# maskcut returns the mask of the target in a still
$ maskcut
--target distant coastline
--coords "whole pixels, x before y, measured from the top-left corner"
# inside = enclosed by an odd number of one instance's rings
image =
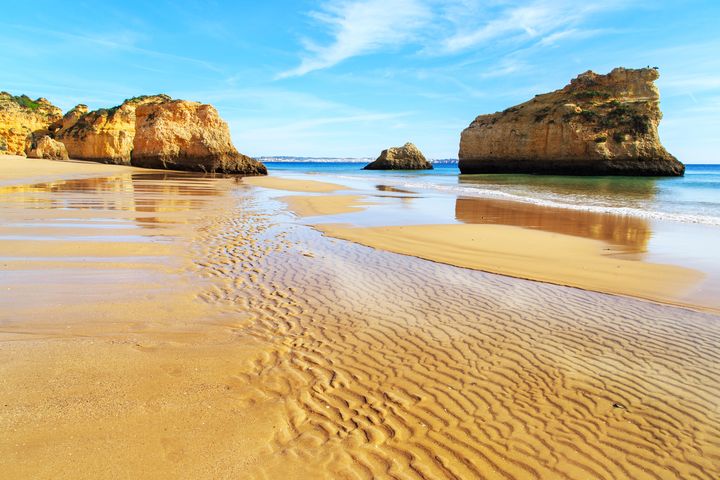
[[[273,163],[360,163],[367,163],[375,159],[374,158],[368,157],[318,157],[284,156],[260,156],[254,158],[264,163],[268,162]],[[458,158],[447,158],[445,159],[429,159],[430,162],[434,164],[455,164],[458,162]]]

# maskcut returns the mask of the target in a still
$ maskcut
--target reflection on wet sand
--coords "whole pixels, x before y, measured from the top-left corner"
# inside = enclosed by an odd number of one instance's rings
[[[604,241],[616,246],[629,253],[641,253],[647,251],[647,246],[652,234],[649,222],[637,217],[605,214],[601,213],[542,206],[526,203],[487,199],[461,197],[456,199],[455,216],[458,221],[470,224],[495,224],[516,226]]]
[[[380,191],[387,192],[401,193],[408,194],[415,194],[415,192],[409,190],[403,189],[388,185],[376,185],[376,189]]]
[[[134,219],[141,225],[176,222],[172,215],[163,215],[201,208],[208,202],[207,197],[216,197],[224,194],[226,189],[217,187],[222,184],[228,187],[234,183],[234,179],[199,174],[170,172],[172,173],[130,173],[107,177],[55,181],[28,185],[0,186],[0,194],[4,202],[15,202],[22,203],[23,208],[29,208],[29,204],[33,204],[33,208],[55,210],[59,209],[71,210],[119,211],[162,214],[153,216],[137,215]]]
[[[12,285],[17,293],[35,289],[38,284],[50,285],[35,295],[27,297],[31,303],[46,304],[61,301],[71,295],[78,285],[92,285],[93,289],[82,294],[83,298],[132,296],[145,290],[154,289],[167,282],[166,275],[177,270],[179,257],[174,253],[178,239],[185,238],[206,211],[225,207],[231,199],[228,193],[235,183],[231,179],[206,177],[200,174],[138,173],[128,172],[105,177],[54,181],[34,184],[0,187],[0,255],[3,259],[4,277],[0,283]]]

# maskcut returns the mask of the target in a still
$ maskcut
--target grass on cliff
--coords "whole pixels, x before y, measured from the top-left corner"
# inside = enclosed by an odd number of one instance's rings
[[[596,90],[586,90],[575,93],[575,97],[581,100],[604,99],[610,98],[610,93]]]
[[[567,113],[562,117],[565,122],[571,121],[578,116],[585,122],[594,124],[598,130],[603,130],[612,129],[618,131],[613,136],[614,140],[619,143],[624,140],[625,133],[626,134],[636,137],[649,133],[651,128],[651,120],[648,115],[637,111],[631,106],[614,100],[598,106],[600,111],[591,110],[586,108],[577,113],[571,112]],[[540,115],[541,120],[545,115]]]
[[[22,95],[20,96],[13,96],[11,97],[13,101],[22,107],[27,108],[33,111],[37,110],[41,104],[33,100],[26,95]]]

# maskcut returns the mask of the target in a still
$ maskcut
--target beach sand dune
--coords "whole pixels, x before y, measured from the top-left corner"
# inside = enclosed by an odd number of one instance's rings
[[[626,298],[474,271],[387,252],[328,237],[303,224],[289,223],[280,208],[262,202],[254,188],[228,179],[187,175],[160,177],[129,172],[92,179],[29,185],[0,193],[2,275],[0,281],[0,471],[10,478],[366,478],[613,479],[716,478],[720,472],[720,372],[720,324],[716,315]],[[67,243],[92,247],[72,250]],[[34,247],[17,248],[25,240]]]

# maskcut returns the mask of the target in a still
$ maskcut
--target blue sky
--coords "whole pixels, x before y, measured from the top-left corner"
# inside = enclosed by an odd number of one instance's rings
[[[6,2],[0,21],[0,89],[33,97],[44,96],[65,110],[81,102],[93,108],[112,106],[139,94],[166,93],[174,97],[213,103],[230,125],[234,142],[240,151],[249,155],[376,156],[383,148],[413,140],[430,158],[456,158],[460,133],[477,115],[501,110],[543,92],[563,87],[575,75],[590,69],[604,74],[615,67],[659,66],[663,116],[660,133],[666,148],[687,163],[720,163],[720,1],[618,1],[395,0],[183,2],[127,1],[117,2]]]

